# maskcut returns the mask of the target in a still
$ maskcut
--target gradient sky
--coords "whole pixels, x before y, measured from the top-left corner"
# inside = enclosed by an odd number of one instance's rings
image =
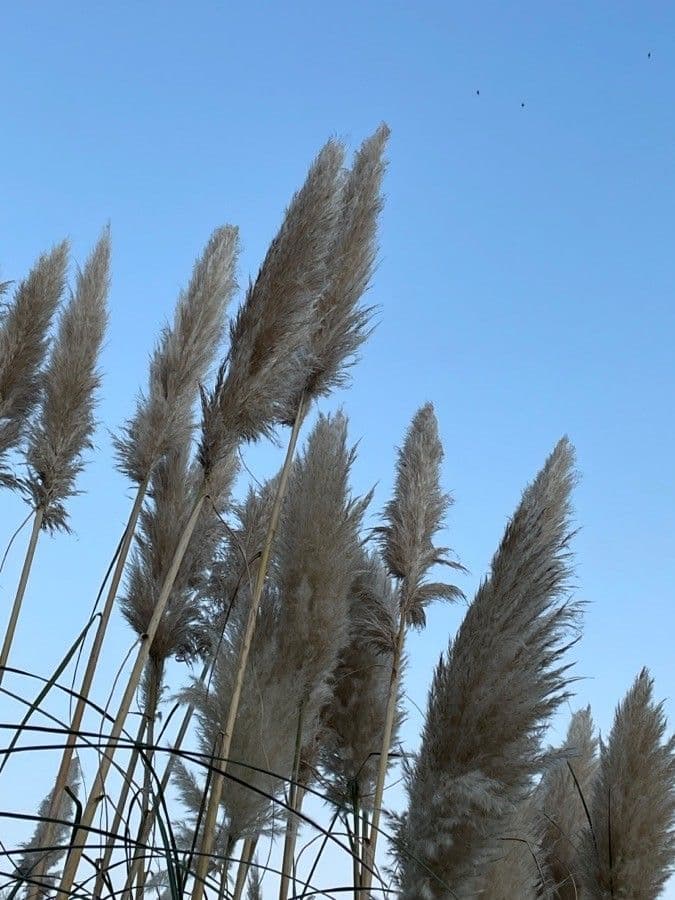
[[[459,585],[472,596],[524,487],[563,433],[576,445],[581,480],[576,492],[576,594],[588,602],[583,640],[576,646],[577,698],[554,723],[550,740],[561,739],[571,709],[590,703],[603,734],[607,735],[615,706],[643,665],[649,666],[675,726],[674,484],[675,428],[673,412],[675,161],[675,7],[669,3],[344,2],[338,5],[290,0],[283,3],[5,3],[0,14],[0,276],[19,279],[42,250],[67,234],[80,263],[108,220],[113,236],[113,283],[96,454],[81,483],[85,493],[71,504],[74,536],[41,540],[15,647],[14,662],[47,675],[84,621],[129,509],[130,487],[112,468],[109,434],[131,413],[136,392],[145,383],[148,353],[210,231],[226,221],[241,226],[241,280],[256,270],[286,204],[323,141],[335,133],[355,148],[383,119],[392,127],[380,261],[369,300],[379,305],[379,325],[354,373],[353,386],[321,406],[343,405],[360,448],[353,486],[362,492],[376,482],[375,513],[390,495],[395,451],[415,410],[428,399],[435,403],[446,451],[443,482],[455,497],[446,539],[470,573]],[[414,748],[433,666],[459,622],[462,608],[436,607],[424,633],[411,639],[407,688],[413,705],[404,738]],[[31,778],[17,761],[14,780],[0,782],[0,808],[34,806],[47,789],[55,761],[42,758]],[[0,608],[5,621],[27,538],[22,532],[0,577]],[[101,692],[131,639],[117,620],[109,642]],[[0,497],[3,548],[26,511],[5,492]],[[262,447],[248,456],[255,475],[268,474],[279,458]],[[0,820],[0,837],[16,841],[14,827]]]

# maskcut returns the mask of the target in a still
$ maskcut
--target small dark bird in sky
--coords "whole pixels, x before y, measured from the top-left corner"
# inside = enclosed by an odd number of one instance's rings
[[[525,107],[525,103],[523,102],[521,102],[521,108],[524,108]]]
[[[476,90],[476,95],[480,95],[480,90]]]
[[[647,55],[647,56],[650,60],[651,56],[651,51],[649,51]]]

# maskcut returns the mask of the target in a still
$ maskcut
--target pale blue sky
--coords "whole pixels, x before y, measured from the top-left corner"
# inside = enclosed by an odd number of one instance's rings
[[[354,482],[359,491],[378,481],[374,510],[389,498],[395,447],[419,404],[434,401],[446,447],[445,482],[456,498],[446,538],[471,573],[459,583],[470,596],[487,566],[518,496],[563,432],[576,444],[582,480],[576,492],[577,594],[589,602],[583,639],[576,649],[579,705],[589,702],[605,735],[617,703],[642,665],[648,664],[675,726],[674,485],[673,367],[675,258],[675,7],[668,3],[345,2],[335,5],[288,0],[283,3],[6,3],[0,14],[0,276],[19,279],[40,251],[66,234],[80,263],[106,221],[111,223],[114,246],[111,324],[105,352],[101,423],[113,429],[130,413],[155,338],[211,229],[227,221],[240,225],[243,246],[241,280],[254,271],[315,151],[333,133],[354,147],[384,119],[392,128],[379,268],[370,299],[380,305],[379,325],[354,373],[354,385],[322,408],[343,404],[360,447]],[[82,483],[88,492],[71,504],[75,536],[42,540],[16,645],[15,662],[47,673],[82,622],[128,511],[129,487],[110,467],[110,440],[101,426],[97,454]],[[410,642],[409,695],[423,707],[433,665],[459,620],[460,609],[437,608],[425,633]],[[6,616],[26,538],[22,535],[0,579],[2,617]],[[24,511],[5,493],[0,498],[3,545]],[[117,621],[108,653],[110,670],[130,637]],[[22,784],[31,802],[44,793],[52,766],[45,761],[43,779]],[[265,448],[250,455],[255,472],[267,473],[276,458]],[[405,737],[413,744],[422,719],[412,710]],[[560,738],[566,722],[560,718],[551,739]]]

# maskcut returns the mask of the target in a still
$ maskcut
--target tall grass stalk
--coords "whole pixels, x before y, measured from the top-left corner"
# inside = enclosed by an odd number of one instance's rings
[[[257,837],[249,837],[244,840],[234,888],[232,896],[232,900],[241,900],[257,844]]]
[[[7,628],[0,653],[0,685],[2,684],[5,668],[7,664],[24,598],[31,569],[44,516],[44,508],[38,507],[34,513],[32,528],[28,546],[26,552],[18,586],[13,603]]]
[[[299,783],[303,732],[305,703],[303,698],[298,713],[298,721],[291,780],[289,790],[288,804],[289,808],[286,825],[279,895],[279,900],[287,900],[290,883],[290,874],[293,864],[295,847],[298,830],[298,820],[295,814],[299,809],[299,803],[301,803],[302,793]]]
[[[93,821],[97,805],[104,794],[106,781],[123,728],[150,653],[152,642],[160,623],[181,563],[205,501],[206,491],[205,486],[199,493],[192,512],[180,539],[160,594],[146,634],[142,638],[133,668],[131,672],[98,769],[78,826],[73,837],[72,846],[62,877],[59,892],[67,896],[71,890],[83,852],[87,833]]]
[[[216,818],[220,803],[229,753],[250,649],[256,624],[257,613],[262,595],[273,543],[300,430],[306,407],[306,398],[302,394],[299,400],[283,466],[278,479],[274,501],[251,600],[245,631],[240,648],[236,675],[226,723],[216,757],[219,763],[219,770],[214,773],[204,824],[204,832],[196,872],[192,896],[193,900],[201,900],[215,833]]]
[[[104,605],[94,638],[70,723],[67,740],[58,769],[53,795],[53,808],[51,815],[57,807],[60,795],[65,788],[77,742],[77,738],[88,703],[90,693],[107,629],[133,537],[147,487],[147,480],[139,485],[126,527]],[[37,896],[33,893],[28,900],[37,900]],[[50,840],[50,831],[47,827],[46,839]]]
[[[172,747],[158,790],[158,794],[162,795],[166,793],[176,762],[178,752],[187,733],[195,708],[191,703],[187,708]],[[145,845],[149,837],[155,818],[157,810],[156,802],[148,811],[138,836],[138,848],[128,872],[124,889],[124,893],[128,892],[144,861],[142,849]],[[206,662],[199,677],[200,683],[205,681],[211,669],[212,663]]]
[[[124,812],[128,799],[140,753],[140,745],[145,739],[146,719],[142,717],[126,771],[122,779],[122,786],[116,802],[113,820],[111,825],[103,856],[100,861],[100,869],[105,872],[109,869],[113,853],[116,847],[117,836],[124,817]],[[143,846],[147,837],[143,837],[139,833],[138,846]]]
[[[400,670],[406,635],[406,623],[403,613],[400,620],[391,667],[385,719],[373,805],[373,813],[368,833],[363,835],[364,847],[364,862],[361,881],[361,897],[368,897],[367,891],[371,888],[381,816],[384,787],[389,761],[389,753],[397,706]]]

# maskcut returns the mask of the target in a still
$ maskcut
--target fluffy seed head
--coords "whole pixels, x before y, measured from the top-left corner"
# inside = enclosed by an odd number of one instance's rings
[[[577,849],[582,835],[588,824],[584,804],[590,807],[598,765],[598,741],[595,737],[590,707],[575,712],[570,723],[565,742],[556,754],[557,759],[546,769],[536,792],[535,800],[544,860],[560,900],[576,900],[582,885]]]
[[[331,139],[324,147],[311,167],[304,185],[294,196],[286,212],[281,228],[271,244],[255,281],[250,284],[245,299],[230,327],[230,348],[212,393],[204,395],[201,458],[204,467],[208,472],[226,448],[270,434],[276,424],[294,420],[295,410],[291,407],[307,377],[310,340],[316,318],[315,305],[327,285],[329,252],[334,243],[340,211],[340,173],[344,152],[342,144]]]
[[[82,453],[92,447],[96,393],[101,381],[97,363],[107,323],[106,301],[109,288],[110,254],[110,234],[107,228],[78,276],[75,291],[61,315],[58,330],[43,378],[43,391],[37,417],[30,427],[26,455],[29,471],[26,487],[32,504],[44,510],[43,528],[51,530],[68,530],[68,518],[64,501],[77,493],[75,486],[76,478],[83,468]]]
[[[600,765],[591,806],[592,828],[584,830],[581,858],[586,896],[592,900],[608,900],[612,897],[636,900],[652,900],[660,894],[673,869],[675,858],[675,735],[665,740],[666,722],[662,704],[653,701],[653,681],[647,669],[643,669],[618,708],[607,744],[601,747]]]
[[[449,559],[447,548],[435,546],[433,542],[437,531],[442,527],[447,510],[452,501],[450,495],[443,492],[440,485],[440,466],[444,454],[432,404],[428,403],[419,409],[412,421],[403,446],[398,455],[394,498],[386,505],[384,513],[385,525],[375,529],[381,547],[382,555],[390,573],[401,581],[401,613],[409,624],[421,628],[426,623],[425,608],[434,599],[456,600],[464,595],[457,587],[442,583],[425,583],[425,576],[433,565],[442,564],[458,570],[463,567]]]
[[[68,849],[68,842],[72,829],[72,819],[74,811],[74,802],[67,792],[63,790],[61,802],[55,812],[51,813],[52,791],[50,791],[40,805],[37,813],[38,823],[31,839],[23,845],[24,852],[15,864],[16,876],[29,879],[39,866],[44,873],[41,879],[40,896],[48,896],[55,877],[48,874],[65,854]],[[74,758],[71,764],[67,780],[67,784],[72,794],[77,795],[80,777],[78,760]],[[50,824],[49,849],[43,849],[48,827],[46,818],[51,816],[58,821]]]
[[[359,307],[359,302],[370,284],[377,254],[377,220],[383,206],[381,186],[385,168],[383,153],[390,130],[384,123],[364,143],[356,155],[353,166],[346,176],[341,198],[341,211],[335,244],[331,253],[331,273],[327,288],[318,300],[316,322],[311,339],[311,365],[305,389],[310,396],[326,395],[335,387],[343,385],[346,379],[345,370],[354,360],[359,347],[368,337],[372,309]]]
[[[65,241],[56,246],[48,253],[41,255],[27,277],[18,285],[12,302],[5,309],[0,320],[0,458],[19,443],[31,412],[37,404],[40,396],[40,371],[47,349],[49,327],[65,287],[69,243]],[[10,476],[2,479],[13,482]]]
[[[396,594],[380,560],[374,555],[364,555],[360,566],[361,570],[354,581],[351,592],[350,618],[351,626],[349,642],[342,651],[333,679],[329,700],[322,712],[321,764],[328,775],[330,796],[339,804],[350,805],[356,795],[362,808],[371,809],[383,734],[398,612]],[[396,746],[397,732],[404,717],[400,695],[391,743]]]
[[[556,447],[532,485],[528,487],[493,560],[489,578],[482,583],[445,658],[438,664],[431,688],[420,754],[408,781],[409,808],[398,831],[398,851],[402,872],[402,900],[419,897],[422,884],[430,897],[448,898],[448,886],[460,897],[475,896],[487,864],[495,855],[495,839],[503,830],[504,821],[523,798],[542,765],[541,737],[549,717],[566,695],[568,666],[560,664],[570,626],[578,613],[578,606],[560,601],[570,574],[568,557],[570,493],[574,481],[572,448],[565,438]]]
[[[165,328],[150,362],[148,395],[140,395],[134,415],[126,424],[121,435],[115,441],[119,468],[137,483],[143,482],[149,475],[154,465],[171,446],[181,446],[190,438],[193,430],[192,412],[199,388],[213,364],[214,357],[224,333],[226,308],[236,287],[235,270],[238,247],[238,229],[227,225],[214,230],[200,258],[196,261],[188,288],[179,295],[172,328]]]
[[[320,416],[291,475],[281,520],[276,555],[281,603],[279,634],[279,664],[285,671],[292,672],[307,692],[309,706],[317,713],[322,705],[327,684],[349,635],[349,592],[360,558],[358,529],[368,500],[352,500],[349,490],[349,473],[355,457],[354,450],[347,449],[347,420],[341,413],[332,417]]]

